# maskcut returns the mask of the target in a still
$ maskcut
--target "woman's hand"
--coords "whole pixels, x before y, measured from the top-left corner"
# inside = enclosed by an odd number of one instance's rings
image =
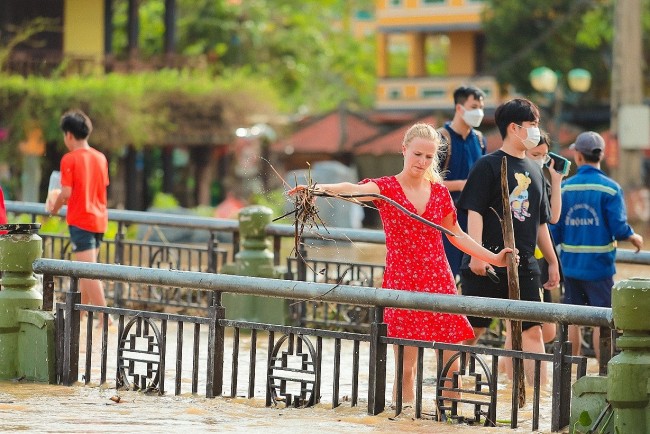
[[[294,195],[300,191],[303,191],[308,189],[308,186],[304,185],[297,185],[297,186],[288,191],[287,193],[289,196],[293,196]]]
[[[496,254],[496,257],[494,265],[501,267],[507,267],[508,263],[508,254],[513,254],[513,248],[503,248],[500,252]],[[518,250],[515,249],[514,253],[515,255],[515,261],[517,265],[519,263],[519,259]]]

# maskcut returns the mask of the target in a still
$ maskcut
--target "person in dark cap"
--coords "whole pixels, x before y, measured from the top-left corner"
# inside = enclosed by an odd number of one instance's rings
[[[577,168],[577,173],[562,184],[562,211],[558,223],[552,226],[553,239],[561,246],[560,260],[563,268],[565,289],[564,300],[565,304],[611,307],[611,291],[614,283],[616,247],[616,241],[628,240],[639,252],[643,244],[642,236],[635,233],[627,221],[626,211],[623,192],[620,186],[600,169],[600,162],[604,158],[605,142],[601,135],[592,131],[580,133],[570,148],[575,151],[574,158]],[[569,326],[569,336],[575,356],[580,353],[580,326]],[[593,328],[593,342],[599,342],[599,328]],[[597,344],[595,346],[596,356],[599,357]]]

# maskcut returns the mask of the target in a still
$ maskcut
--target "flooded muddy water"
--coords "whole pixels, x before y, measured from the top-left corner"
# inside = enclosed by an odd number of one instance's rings
[[[355,433],[374,432],[420,432],[463,433],[490,432],[531,432],[532,408],[532,389],[527,390],[528,403],[519,413],[519,429],[509,430],[511,389],[508,380],[500,377],[498,397],[499,405],[497,419],[502,426],[493,428],[442,423],[433,420],[435,389],[435,358],[431,350],[425,353],[423,396],[424,419],[415,419],[413,409],[407,409],[396,418],[390,408],[394,362],[392,351],[388,351],[387,372],[386,411],[376,416],[367,415],[368,346],[362,343],[360,352],[359,405],[352,408],[349,397],[352,386],[352,342],[343,341],[341,351],[340,406],[332,410],[333,372],[333,339],[323,339],[322,402],[310,408],[265,407],[265,382],[258,380],[255,386],[255,398],[246,399],[250,340],[242,332],[240,343],[238,384],[236,398],[218,397],[213,399],[205,398],[205,382],[199,381],[197,394],[192,394],[190,376],[193,361],[187,356],[183,358],[183,377],[180,395],[174,396],[174,347],[168,349],[166,375],[166,392],[163,396],[134,391],[115,390],[113,377],[116,370],[116,344],[109,337],[108,383],[98,386],[99,337],[93,337],[93,359],[90,384],[83,386],[84,344],[81,350],[79,383],[71,387],[10,381],[0,382],[0,431],[70,433],[130,432],[139,433],[192,432],[242,432],[261,433],[280,430],[302,433],[345,432]],[[540,432],[550,432],[551,412],[551,395],[549,386],[542,389],[540,407]],[[226,333],[223,395],[230,395],[232,358],[231,343],[232,333]],[[265,347],[258,345],[256,373],[258,379],[265,378],[267,352]],[[199,368],[204,372],[206,364],[206,352],[203,348],[199,355]],[[595,375],[598,371],[594,360],[590,360],[588,372]],[[185,341],[191,343],[191,331],[184,330]],[[207,332],[201,332],[201,342],[207,342]],[[177,330],[170,325],[168,332],[173,337]],[[461,410],[471,416],[471,409]],[[258,342],[264,342],[265,337],[260,337]]]

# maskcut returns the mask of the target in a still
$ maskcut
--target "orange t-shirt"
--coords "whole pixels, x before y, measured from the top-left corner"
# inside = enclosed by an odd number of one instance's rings
[[[97,233],[104,233],[107,228],[108,219],[107,206],[107,187],[109,183],[107,159],[101,152],[89,147],[74,150],[64,155],[61,161],[61,186],[70,187],[72,191],[67,203],[67,223],[87,231]]]

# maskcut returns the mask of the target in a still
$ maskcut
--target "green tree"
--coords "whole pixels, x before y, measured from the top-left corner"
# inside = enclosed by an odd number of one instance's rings
[[[512,85],[519,91],[525,93],[532,92],[527,73],[536,67],[543,65],[564,73],[578,67],[590,70],[593,78],[591,95],[600,100],[606,100],[610,87],[611,55],[613,32],[614,0],[549,0],[542,2],[535,0],[487,0],[483,19],[487,42],[488,72],[496,75],[500,83]],[[646,62],[650,61],[650,0],[644,0],[643,10],[644,42]],[[650,70],[646,70],[646,80],[650,81]]]
[[[238,5],[222,0],[178,0],[177,51],[186,56],[205,56],[214,74],[222,74],[229,69],[241,69],[270,80],[284,97],[286,109],[291,111],[303,106],[316,111],[331,109],[344,100],[353,105],[368,107],[372,105],[374,91],[375,63],[374,38],[358,40],[352,35],[349,22],[353,14],[361,10],[372,11],[372,0],[322,0],[306,2],[299,0],[245,0]],[[150,56],[162,53],[162,26],[158,25],[164,10],[163,0],[152,0],[142,3],[140,14],[140,43],[142,56]],[[115,10],[115,34],[113,42],[116,53],[126,54],[126,0],[117,0]]]

